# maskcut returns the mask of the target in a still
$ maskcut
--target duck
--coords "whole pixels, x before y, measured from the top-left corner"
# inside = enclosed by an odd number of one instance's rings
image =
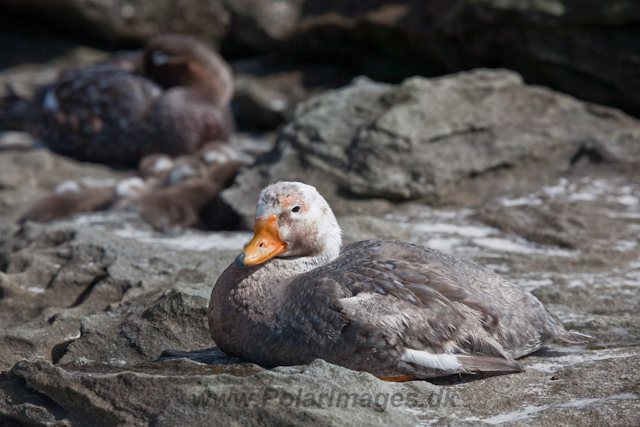
[[[517,359],[535,351],[551,339],[573,343],[583,342],[588,336],[566,329],[559,318],[547,310],[535,296],[471,261],[418,245],[394,240],[368,240],[341,246],[341,230],[329,205],[313,186],[297,182],[279,182],[263,188],[258,199],[253,239],[221,275],[213,287],[208,312],[210,334],[218,348],[230,356],[237,356],[264,366],[303,365],[318,359],[358,371],[368,372],[385,381],[410,381],[458,374],[511,373],[523,370]]]
[[[119,200],[114,204],[114,210],[138,212],[143,219],[154,228],[168,234],[177,234],[186,228],[199,225],[201,221],[200,215],[201,211],[216,199],[222,188],[217,184],[207,179],[204,167],[197,156],[182,156],[172,160],[172,167],[163,171],[164,175],[160,180],[152,177],[145,180],[139,177],[132,177],[119,182],[115,190]],[[155,162],[164,163],[165,157],[156,157]]]
[[[109,186],[91,187],[75,181],[65,181],[57,186],[53,193],[49,193],[39,198],[29,210],[24,214],[19,222],[31,221],[45,223],[82,213],[94,212],[104,210],[110,207],[116,197],[116,190],[115,186]]]
[[[176,185],[147,192],[143,192],[137,200],[137,209],[143,219],[156,229],[168,234],[178,234],[186,228],[200,225],[200,212],[217,197],[221,190],[219,186],[208,180],[196,177],[186,180]]]
[[[164,34],[153,38],[139,55],[117,55],[110,60],[84,67],[65,70],[54,83],[40,87],[30,105],[26,127],[37,138],[55,152],[90,162],[124,165],[136,165],[144,156],[157,152],[174,157],[185,154],[195,154],[205,143],[216,140],[227,140],[233,129],[233,119],[228,106],[233,94],[233,75],[229,66],[220,55],[195,38],[186,35]]]

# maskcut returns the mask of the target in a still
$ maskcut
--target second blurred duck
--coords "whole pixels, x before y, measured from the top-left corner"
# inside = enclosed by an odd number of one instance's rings
[[[228,105],[233,94],[233,76],[230,68],[222,57],[194,38],[182,35],[167,34],[153,38],[139,55],[119,55],[106,62],[80,68],[66,70],[55,83],[40,88],[31,104],[28,123],[28,129],[54,151],[87,161],[133,165],[146,155],[153,153],[164,153],[173,157],[184,154],[195,154],[206,143],[215,140],[227,140],[233,129],[233,121]]]

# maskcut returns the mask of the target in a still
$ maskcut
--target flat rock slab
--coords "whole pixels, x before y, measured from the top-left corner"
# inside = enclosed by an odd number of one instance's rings
[[[385,383],[369,374],[356,372],[318,360],[307,366],[287,367],[265,370],[251,364],[207,365],[187,359],[176,359],[125,368],[104,367],[92,365],[54,365],[42,359],[22,360],[0,378],[0,417],[44,425],[105,425],[139,424],[174,425],[188,423],[214,423],[218,424],[251,423],[259,419],[262,425],[386,425],[415,425],[423,421],[433,425],[517,425],[533,423],[537,425],[635,425],[638,419],[638,405],[640,397],[640,352],[637,347],[628,349],[540,352],[525,359],[524,373],[473,380],[464,377],[438,380],[436,385],[426,381],[403,383]]]

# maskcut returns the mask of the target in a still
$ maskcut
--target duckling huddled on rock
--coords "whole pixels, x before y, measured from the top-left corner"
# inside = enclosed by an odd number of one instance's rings
[[[163,153],[173,157],[185,154],[195,154],[206,143],[215,140],[227,140],[233,128],[233,120],[228,107],[233,94],[233,76],[230,68],[221,56],[196,39],[183,35],[165,34],[152,39],[140,55],[119,55],[106,62],[64,71],[55,83],[40,88],[31,104],[27,128],[54,151],[84,160],[103,163],[136,164],[145,156],[154,153]]]
[[[56,187],[53,193],[49,193],[40,198],[22,217],[21,222],[28,220],[39,222],[47,222],[71,216],[80,213],[92,212],[106,209],[112,204],[115,198],[115,186],[106,186],[90,187],[85,184],[74,181],[65,181]]]
[[[105,210],[138,212],[144,220],[158,230],[172,234],[193,226],[217,230],[231,227],[227,217],[231,214],[228,207],[217,197],[221,190],[231,184],[240,167],[250,164],[254,161],[253,156],[241,152],[223,142],[208,143],[197,155],[185,155],[174,158],[162,153],[156,153],[146,156],[140,161],[138,175],[124,179],[109,187],[91,188],[73,181],[66,182],[60,185],[54,193],[43,195],[24,216],[22,220],[30,220],[38,222],[47,222],[83,213]]]

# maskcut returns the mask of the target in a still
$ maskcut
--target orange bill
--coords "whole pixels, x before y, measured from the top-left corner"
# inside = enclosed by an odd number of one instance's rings
[[[250,266],[260,264],[270,259],[287,250],[287,243],[282,240],[277,225],[277,215],[273,215],[266,220],[260,218],[256,219],[254,228],[255,234],[252,240],[235,260],[236,266]]]

